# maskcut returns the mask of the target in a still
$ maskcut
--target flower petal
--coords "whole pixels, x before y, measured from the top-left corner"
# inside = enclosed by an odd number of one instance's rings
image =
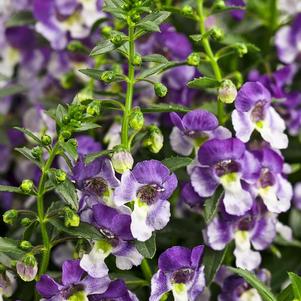
[[[151,295],[149,299],[149,301],[159,301],[163,295],[167,292],[171,290],[171,286],[170,283],[167,278],[161,270],[160,270],[155,274],[153,276],[151,282]]]
[[[234,129],[236,133],[236,137],[240,139],[240,140],[244,142],[248,142],[255,127],[250,118],[250,114],[247,112],[240,112],[236,110],[235,109],[232,113],[232,122]]]
[[[193,149],[193,140],[185,135],[176,127],[174,127],[170,135],[170,143],[173,150],[175,152],[181,155],[185,156],[189,156],[191,153]]]

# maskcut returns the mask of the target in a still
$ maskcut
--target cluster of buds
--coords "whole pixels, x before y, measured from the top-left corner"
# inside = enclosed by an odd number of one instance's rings
[[[160,129],[155,125],[152,125],[148,127],[146,136],[145,137],[143,141],[143,146],[148,148],[152,153],[157,153],[161,150],[163,146],[164,138]]]

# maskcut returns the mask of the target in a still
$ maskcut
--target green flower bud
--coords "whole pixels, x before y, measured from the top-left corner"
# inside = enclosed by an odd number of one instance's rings
[[[105,37],[109,37],[112,31],[112,27],[108,26],[104,26],[101,31],[102,33]]]
[[[129,152],[125,150],[118,150],[114,152],[111,159],[114,170],[118,173],[122,174],[126,171],[130,169],[132,169],[134,162],[133,158],[130,152]]]
[[[92,102],[87,106],[86,113],[91,116],[98,116],[100,113],[100,102],[94,101]]]
[[[224,33],[222,29],[215,27],[213,29],[212,27],[210,34],[211,32],[210,36],[211,34],[212,39],[219,41],[220,40],[224,37]]]
[[[34,186],[34,184],[32,180],[26,179],[24,180],[23,180],[20,186],[21,191],[25,193],[30,193],[32,190]]]
[[[62,183],[66,180],[67,176],[65,172],[62,170],[59,169],[55,171],[55,176],[56,180],[58,183]]]
[[[200,63],[200,57],[199,53],[196,53],[194,52],[190,54],[187,59],[187,63],[191,66],[193,66],[197,67]]]
[[[100,77],[101,80],[107,83],[108,83],[112,82],[115,78],[116,75],[115,72],[111,71],[106,71],[102,73]]]
[[[79,102],[83,102],[87,100],[93,99],[93,91],[90,87],[86,87],[80,91],[76,96],[79,101]]]
[[[118,47],[121,46],[123,42],[125,37],[121,34],[117,32],[113,32],[111,35],[110,40],[114,45]]]
[[[31,219],[27,217],[23,218],[22,217],[21,224],[22,226],[26,227],[27,226],[31,223]]]
[[[25,251],[30,249],[32,248],[32,244],[28,241],[24,240],[20,242],[19,246],[21,249]]]
[[[52,139],[49,135],[45,134],[41,137],[41,140],[43,144],[44,145],[46,146],[51,145],[52,141]]]
[[[41,159],[43,152],[42,148],[39,146],[35,146],[37,147],[34,147],[31,151],[32,156],[36,159],[39,160]]]
[[[225,80],[223,80],[218,90],[218,98],[221,102],[226,103],[233,103],[236,98],[237,94],[237,90],[236,87],[231,80],[227,79]]]
[[[138,54],[135,54],[133,60],[133,65],[137,66],[141,65],[142,61],[142,57]]]
[[[71,209],[69,207],[65,207],[64,210],[64,223],[66,227],[78,227],[80,223],[80,218],[77,213],[76,213]]]
[[[142,128],[144,124],[144,116],[139,107],[137,107],[133,109],[129,117],[129,123],[130,127],[136,131],[140,131]]]
[[[185,15],[191,15],[193,14],[193,10],[191,6],[189,5],[184,5],[182,8],[182,13]]]
[[[246,45],[243,43],[236,43],[234,46],[234,47],[236,50],[239,56],[241,57],[248,53],[248,49]]]
[[[73,139],[69,139],[68,142],[73,145],[73,146],[77,148],[78,147],[78,143],[76,139],[72,138]]]
[[[84,45],[79,41],[78,40],[74,40],[72,41],[67,45],[67,49],[71,52],[81,52],[86,50]]]
[[[226,7],[224,0],[216,0],[214,3],[213,7],[216,9],[222,9]]]
[[[136,23],[140,21],[141,17],[139,13],[134,13],[131,17],[131,21],[134,23]]]
[[[79,120],[75,120],[77,119],[72,118],[69,123],[69,125],[73,128],[75,128],[80,127],[81,123],[81,121]],[[71,137],[71,132],[70,135]]]
[[[65,139],[69,139],[71,136],[71,132],[68,130],[64,130],[59,134]]]
[[[64,115],[66,116],[63,116],[63,120],[62,120],[64,124],[68,124],[70,121],[70,119],[68,115]]]
[[[76,78],[75,74],[71,71],[67,73],[62,76],[60,82],[61,86],[65,89],[71,89],[73,86],[75,82]]]
[[[157,153],[161,150],[163,146],[164,138],[162,134],[160,129],[157,126],[153,125],[149,127],[148,132],[148,133],[143,141],[143,146],[148,148],[152,153]]]
[[[167,87],[163,84],[161,83],[155,83],[154,87],[155,93],[158,97],[165,97],[168,91]]]
[[[20,277],[23,281],[29,282],[35,279],[38,269],[37,262],[33,254],[29,253],[22,258],[22,260],[17,262],[16,267],[17,272]]]
[[[6,211],[3,215],[3,219],[4,223],[11,225],[13,225],[16,221],[19,215],[18,211],[14,209],[13,209]]]

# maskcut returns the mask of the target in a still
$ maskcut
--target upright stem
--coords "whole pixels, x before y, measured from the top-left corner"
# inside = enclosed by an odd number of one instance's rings
[[[121,142],[124,147],[129,148],[128,138],[129,118],[131,111],[132,107],[133,91],[135,79],[134,77],[135,75],[135,71],[134,64],[133,64],[135,52],[134,37],[134,25],[133,25],[130,20],[129,25],[129,47],[128,68],[128,79],[126,97],[125,104],[125,108],[123,116],[122,127],[121,138]]]
[[[203,37],[202,44],[205,51],[210,61],[211,66],[215,75],[216,80],[221,81],[222,79],[222,75],[221,71],[217,62],[217,60],[213,52],[209,41],[207,37]],[[197,7],[199,19],[200,33],[202,34],[206,34],[205,21],[203,6],[203,0],[197,0]],[[224,109],[223,104],[219,99],[217,104],[218,108],[218,118],[221,124],[223,121]]]
[[[47,232],[45,216],[44,207],[44,203],[45,185],[47,178],[47,174],[49,170],[56,155],[58,148],[58,142],[53,148],[50,153],[50,155],[46,163],[42,169],[42,174],[39,182],[37,196],[37,203],[38,217],[40,225],[42,238],[43,242],[43,249],[42,261],[39,270],[39,277],[47,271],[50,255],[50,251],[51,247],[49,237]]]

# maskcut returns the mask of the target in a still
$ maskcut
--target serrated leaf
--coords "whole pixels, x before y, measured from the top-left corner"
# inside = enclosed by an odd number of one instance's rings
[[[0,253],[5,253],[10,256],[8,257],[15,258],[20,258],[26,253],[18,247],[18,241],[8,238],[4,237],[0,237]]]
[[[292,284],[292,288],[294,293],[294,296],[296,300],[301,300],[301,277],[296,274],[289,272],[288,274],[290,278]]]
[[[227,246],[224,250],[220,251],[217,251],[212,249],[208,247],[206,247],[204,256],[203,261],[204,267],[205,265],[205,270],[206,286],[209,286],[214,279],[215,276],[218,270],[222,264],[228,249]]]
[[[4,185],[0,185],[0,192],[6,192],[19,193],[24,194],[20,189],[19,187],[10,186]]]
[[[141,108],[141,111],[145,113],[149,113],[164,112],[177,112],[186,113],[191,111],[191,109],[180,105],[175,104],[171,104],[162,103],[158,104],[154,104],[149,106],[145,108]]]
[[[193,159],[192,159],[188,157],[173,156],[175,157],[170,157],[163,160],[162,163],[172,171],[174,171],[181,168],[185,167],[192,163]]]
[[[167,58],[166,59],[163,55],[157,54],[153,54],[149,55],[143,56],[143,61],[148,62],[152,62],[164,64],[169,62]]]
[[[218,188],[213,196],[205,201],[203,213],[204,221],[205,219],[206,224],[210,223],[216,214],[218,210],[218,206],[223,196],[223,190],[221,186]]]
[[[197,78],[191,81],[187,84],[189,88],[204,89],[210,88],[214,88],[219,87],[220,84],[219,81],[213,78],[205,77],[199,77],[201,78]]]
[[[16,94],[21,93],[26,91],[26,88],[24,86],[16,84],[17,85],[11,85],[6,87],[0,88],[0,99],[4,97],[9,96]]]
[[[254,288],[257,289],[258,292],[264,301],[277,301],[276,298],[267,286],[258,279],[255,274],[249,271],[238,268],[228,267],[229,270],[234,273],[237,274],[243,278],[248,283]]]
[[[22,154],[25,157],[29,160],[36,164],[37,166],[41,167],[41,162],[37,161],[32,155],[31,153],[31,149],[30,149],[26,147],[21,147],[23,148],[15,148],[15,150]]]
[[[62,183],[60,184],[55,187],[55,190],[58,194],[63,200],[66,203],[70,206],[75,210],[78,210],[78,197],[75,186],[74,185],[69,179],[67,179]]]
[[[152,237],[146,241],[144,242],[139,241],[135,241],[135,245],[139,253],[145,258],[147,258],[152,259],[154,256],[156,252],[156,236],[154,232],[152,236]]]
[[[35,134],[28,130],[24,128],[16,127],[13,128],[15,129],[22,132],[23,133],[31,138],[38,143],[38,144],[43,145],[43,144],[39,137],[38,138]]]
[[[92,50],[90,54],[90,56],[94,56],[104,54],[113,50],[117,48],[118,47],[111,42],[112,41],[106,40],[105,41],[99,42]]]
[[[35,19],[31,11],[19,11],[12,15],[5,24],[6,27],[12,27],[19,26],[30,25],[35,23]]]
[[[69,154],[71,158],[75,161],[78,159],[77,147],[70,141],[66,141],[68,142],[61,142],[60,144],[62,148],[63,148],[65,152]]]
[[[55,228],[61,232],[63,232],[75,237],[82,238],[89,240],[99,240],[104,238],[102,234],[94,227],[91,225],[87,223],[83,222],[80,223],[79,227],[66,227],[61,219],[49,219],[49,223],[53,225]]]
[[[109,154],[113,151],[109,150],[106,150],[102,151],[94,153],[89,154],[85,156],[85,164],[88,164],[92,162],[98,158],[102,156],[104,156]]]

